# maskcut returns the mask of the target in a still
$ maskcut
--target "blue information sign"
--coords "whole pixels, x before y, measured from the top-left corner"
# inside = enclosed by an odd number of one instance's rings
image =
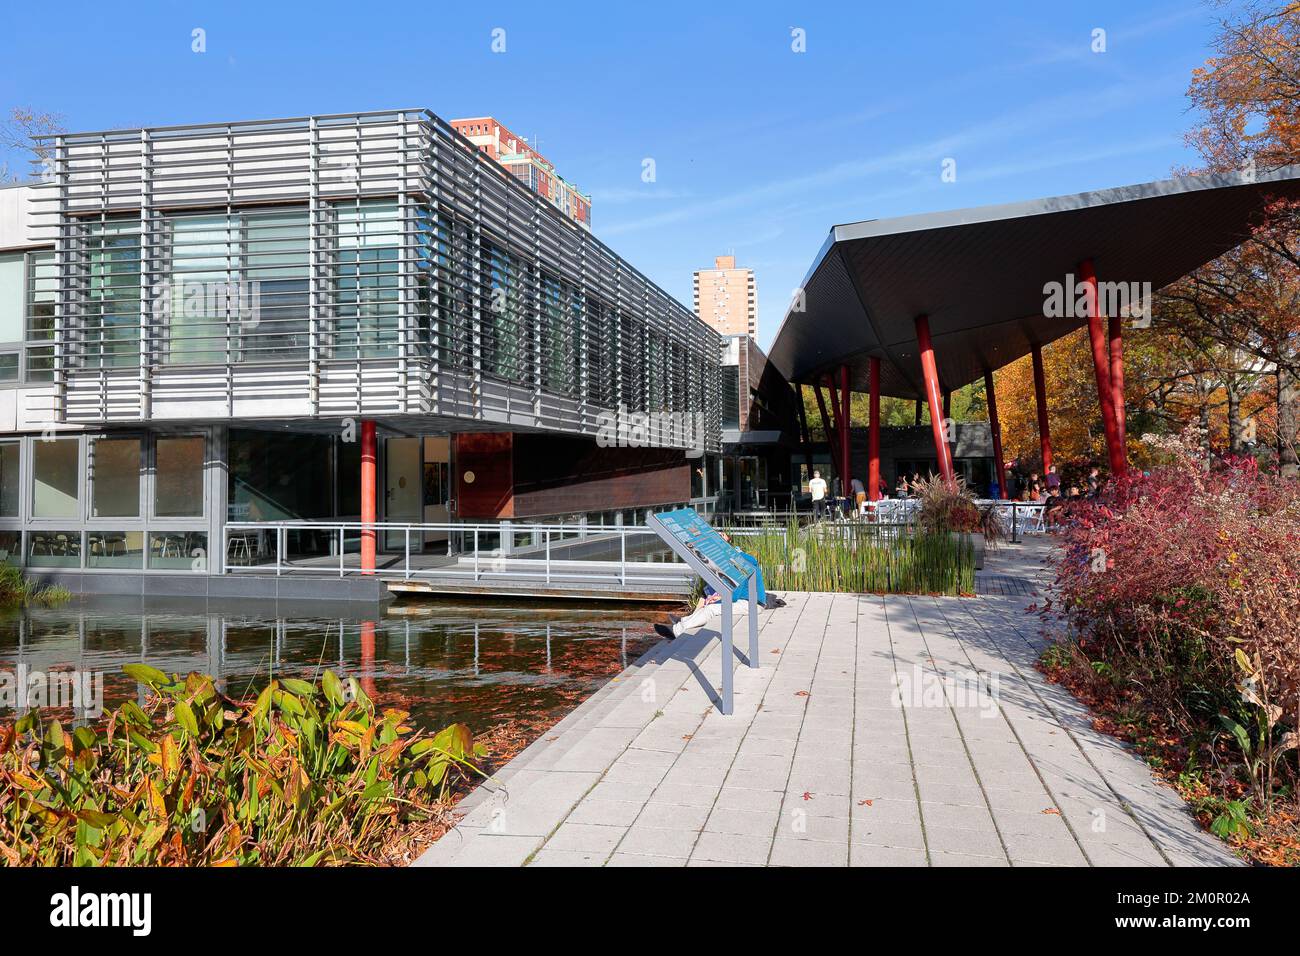
[[[753,573],[753,566],[740,556],[740,551],[729,543],[693,509],[687,508],[669,512],[657,513],[652,517],[662,526],[661,535],[666,532],[685,547],[691,556],[704,563],[706,568],[724,579],[728,592],[733,591],[748,579]],[[695,562],[683,555],[684,560],[693,566]],[[707,578],[702,569],[697,567],[697,571]]]
[[[731,714],[733,710],[733,592],[748,582],[747,614],[749,627],[748,665],[752,668],[758,667],[757,588],[753,565],[746,560],[740,550],[732,545],[702,517],[692,509],[687,508],[649,515],[647,523],[676,554],[716,592],[721,609],[722,679],[720,706],[723,714]]]

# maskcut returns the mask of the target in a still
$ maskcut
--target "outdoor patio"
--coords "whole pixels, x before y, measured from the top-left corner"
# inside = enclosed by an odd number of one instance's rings
[[[963,599],[837,594],[785,594],[788,607],[760,614],[760,668],[750,669],[737,655],[735,715],[724,718],[714,706],[720,663],[717,633],[709,630],[658,645],[462,802],[462,824],[427,851],[416,865],[651,865],[1148,866],[1223,865],[1237,862],[1221,843],[1199,829],[1180,799],[1118,742],[1093,730],[1087,711],[1063,689],[1045,683],[1033,665],[1043,643],[1039,619],[1023,611],[1045,582],[1044,560],[1052,543],[1040,539],[991,555],[980,597]]]

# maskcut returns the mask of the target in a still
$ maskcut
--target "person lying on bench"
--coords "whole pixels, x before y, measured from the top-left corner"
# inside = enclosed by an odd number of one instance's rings
[[[657,623],[654,628],[659,635],[671,640],[690,630],[697,629],[722,615],[722,596],[706,584],[704,594],[694,612],[684,618],[680,618],[670,615],[670,624]],[[744,580],[728,597],[732,603],[733,622],[748,613],[749,580]],[[753,567],[757,596],[760,607],[769,606],[762,575],[757,559],[744,552],[739,552],[740,557]],[[782,606],[780,599],[773,596],[771,606]]]

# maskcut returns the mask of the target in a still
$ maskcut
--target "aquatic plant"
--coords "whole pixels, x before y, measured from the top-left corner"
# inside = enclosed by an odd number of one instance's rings
[[[143,707],[128,700],[99,725],[66,729],[56,720],[41,722],[37,710],[0,727],[0,861],[12,865],[307,865],[373,863],[399,830],[449,814],[448,788],[457,780],[479,774],[475,762],[484,752],[461,723],[432,734],[411,729],[404,710],[377,712],[358,682],[324,671],[318,684],[291,678],[272,680],[253,702],[236,702],[219,693],[210,677],[194,673],[182,678],[136,663],[122,669],[152,690]]]
[[[25,577],[19,567],[0,562],[0,606],[24,606],[30,604],[38,604],[50,606],[66,602],[71,596],[70,591],[60,586],[41,586]]]
[[[758,559],[763,570],[765,585],[774,590],[879,593],[969,594],[974,592],[974,550],[969,536],[944,533],[937,534],[884,531],[875,526],[855,523],[819,524],[803,527],[793,522],[784,527],[766,528],[755,534],[736,535],[732,542]]]

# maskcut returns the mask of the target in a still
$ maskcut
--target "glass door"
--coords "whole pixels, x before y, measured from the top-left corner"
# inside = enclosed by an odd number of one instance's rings
[[[383,521],[391,523],[408,523],[417,524],[422,521],[422,459],[421,438],[388,438],[385,442],[385,508]],[[400,531],[388,531],[385,535],[383,550],[401,552],[405,547],[406,534]],[[411,551],[416,554],[423,548],[419,534],[412,534]]]

